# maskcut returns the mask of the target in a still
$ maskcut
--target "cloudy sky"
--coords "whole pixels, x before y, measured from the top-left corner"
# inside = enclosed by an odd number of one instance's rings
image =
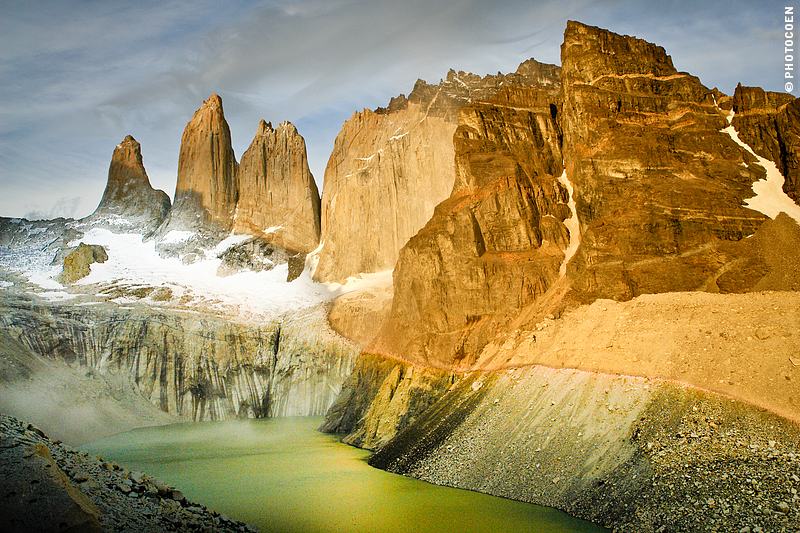
[[[435,83],[451,68],[483,74],[511,70],[528,57],[557,64],[566,19],[573,19],[653,41],[667,48],[677,68],[698,75],[706,85],[731,93],[737,82],[782,91],[783,8],[788,0],[748,1],[504,0],[298,0],[72,1],[0,0],[0,216],[82,216],[91,213],[101,196],[113,147],[127,134],[133,134],[142,144],[145,165],[154,186],[174,193],[180,134],[195,109],[212,90],[222,95],[238,158],[249,143],[261,118],[274,122],[293,121],[307,141],[311,168],[321,185],[327,158],[342,122],[356,110],[385,104],[392,95],[409,92],[418,77]]]

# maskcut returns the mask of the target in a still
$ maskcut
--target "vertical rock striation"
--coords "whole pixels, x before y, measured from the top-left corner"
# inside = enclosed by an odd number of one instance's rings
[[[146,233],[158,227],[167,215],[170,208],[170,199],[164,191],[152,189],[143,162],[140,143],[128,134],[114,150],[109,168],[107,184],[102,198],[94,213],[84,221],[95,225],[99,224],[118,229],[138,229]]]
[[[252,143],[242,156],[238,174],[239,195],[233,227],[234,231],[262,236],[270,242],[290,250],[307,253],[315,249],[319,243],[320,229],[320,201],[318,189],[308,166],[305,141],[293,124],[284,121],[274,130],[271,124],[261,120]]]
[[[125,308],[102,304],[89,307],[37,305],[28,300],[9,297],[3,303],[0,324],[26,348],[42,357],[62,360],[72,366],[127,377],[144,397],[163,411],[197,420],[215,420],[240,417],[293,416],[318,416],[325,413],[338,394],[345,378],[351,373],[356,349],[326,328],[321,309],[281,317],[262,325],[239,324],[211,314],[182,312],[138,306]]]

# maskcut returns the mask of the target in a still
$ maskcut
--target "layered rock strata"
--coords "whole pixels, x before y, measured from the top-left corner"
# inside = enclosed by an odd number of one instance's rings
[[[318,189],[308,166],[305,142],[293,124],[284,121],[274,130],[271,124],[261,120],[252,143],[242,156],[238,174],[239,197],[233,223],[233,231],[256,235],[280,247],[297,252],[308,253],[317,247],[320,235],[320,201]]]
[[[753,196],[752,184],[764,175],[751,156],[720,131],[727,125],[722,112],[716,107],[714,94],[692,75],[677,71],[663,48],[635,38],[572,22],[567,25],[562,51],[563,114],[561,122],[567,175],[574,185],[577,211],[581,226],[581,245],[567,271],[579,299],[586,302],[598,297],[627,299],[638,294],[699,289],[716,290],[712,282],[737,262],[741,239],[754,233],[766,217],[743,207],[744,199]],[[757,276],[735,288],[744,291],[757,282]]]
[[[152,189],[143,162],[140,143],[128,134],[116,147],[113,153],[108,173],[107,184],[100,203],[94,213],[83,221],[94,226],[100,225],[119,231],[140,231],[147,234],[156,229],[163,221],[167,215],[171,206],[169,197],[164,191]]]

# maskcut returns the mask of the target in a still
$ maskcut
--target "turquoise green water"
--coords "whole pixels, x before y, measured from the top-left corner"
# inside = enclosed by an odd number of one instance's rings
[[[249,523],[264,531],[297,532],[542,532],[595,532],[601,529],[556,510],[457,489],[437,486],[370,467],[366,461],[370,453],[339,443],[336,437],[319,433],[315,429],[323,421],[319,418],[285,418],[254,421],[184,424],[139,429],[97,441],[82,448],[133,470],[141,470],[181,489],[187,497],[229,516]]]

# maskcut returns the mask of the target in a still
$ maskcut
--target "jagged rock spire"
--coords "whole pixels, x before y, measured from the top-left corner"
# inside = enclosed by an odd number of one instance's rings
[[[234,230],[264,236],[279,246],[301,252],[308,252],[317,247],[320,231],[320,199],[316,184],[308,166],[305,141],[292,123],[284,122],[273,128],[272,124],[261,119],[254,138],[242,157],[238,178],[239,195]]]

